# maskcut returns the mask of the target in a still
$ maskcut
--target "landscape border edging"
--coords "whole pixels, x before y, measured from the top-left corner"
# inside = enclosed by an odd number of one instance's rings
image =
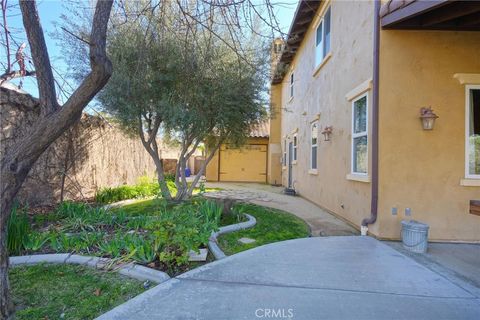
[[[9,258],[10,264],[12,267],[24,265],[34,265],[42,263],[59,264],[75,264],[82,265],[98,269],[101,269],[111,262],[111,259],[105,258],[64,253],[62,254],[41,254],[37,255],[15,256]],[[149,280],[150,281],[159,284],[164,282],[170,279],[170,276],[164,272],[157,270],[133,263],[129,263],[113,270],[128,277],[143,281]]]
[[[222,251],[218,245],[217,237],[223,234],[229,233],[246,229],[251,228],[256,225],[256,218],[251,215],[245,213],[244,215],[247,217],[248,221],[235,224],[229,225],[222,227],[216,232],[212,232],[212,233],[209,239],[208,246],[210,250],[214,256],[217,261],[226,257],[225,253]]]

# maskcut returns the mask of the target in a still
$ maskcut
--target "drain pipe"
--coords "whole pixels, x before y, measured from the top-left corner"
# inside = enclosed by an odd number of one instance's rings
[[[381,4],[381,0],[375,0],[374,5],[374,21],[373,66],[373,86],[372,93],[373,97],[372,106],[372,161],[371,188],[371,216],[363,219],[361,225],[361,235],[367,235],[368,229],[368,225],[375,223],[377,219],[378,207],[378,158],[379,136],[378,138],[379,112],[379,53],[380,31],[380,18],[379,16]]]

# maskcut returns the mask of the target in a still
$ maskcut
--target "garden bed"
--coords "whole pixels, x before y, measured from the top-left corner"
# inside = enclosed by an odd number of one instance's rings
[[[9,249],[11,255],[21,255],[51,253],[73,253],[105,257],[119,263],[134,262],[166,272],[173,276],[186,271],[199,263],[188,263],[189,251],[205,247],[212,232],[218,230],[222,208],[215,203],[196,196],[192,200],[179,204],[167,204],[163,199],[143,200],[124,207],[107,210],[82,203],[64,202],[53,212],[36,214],[28,217],[18,209],[14,211],[10,220],[9,227]]]
[[[309,229],[304,221],[290,214],[277,210],[254,205],[237,203],[229,213],[223,213],[223,204],[195,195],[191,200],[178,204],[168,203],[160,198],[138,200],[133,203],[121,207],[108,209],[84,203],[63,202],[58,208],[48,211],[41,211],[28,216],[19,209],[15,209],[9,222],[9,238],[8,243],[10,255],[46,254],[51,253],[71,253],[109,258],[113,261],[112,265],[133,262],[163,271],[173,277],[205,263],[189,261],[189,251],[206,248],[211,234],[221,226],[230,225],[246,221],[244,213],[249,213],[257,219],[257,225],[251,229],[238,231],[219,236],[217,240],[220,248],[225,254],[229,255],[269,243],[309,236]],[[209,252],[206,263],[215,259]]]
[[[16,307],[16,319],[92,319],[141,293],[145,290],[141,281],[133,280],[115,273],[107,272],[77,265],[51,265],[42,264],[33,266],[18,266],[10,269],[9,275],[13,299]]]

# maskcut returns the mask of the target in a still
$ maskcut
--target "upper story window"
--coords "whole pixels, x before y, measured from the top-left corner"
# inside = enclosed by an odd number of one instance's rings
[[[351,165],[352,163],[351,172],[354,174],[367,174],[368,162],[368,106],[367,93],[353,101],[352,110],[352,154]]]
[[[290,97],[291,99],[294,95],[294,73],[292,72],[290,76]]]
[[[480,85],[472,85],[466,87],[467,100],[466,121],[466,177],[480,179]]]
[[[276,42],[278,43],[274,43],[274,53],[278,54],[282,52],[283,48],[283,44],[280,42]]]
[[[297,135],[294,135],[293,138],[293,161],[297,161],[297,143],[298,143],[297,139]]]
[[[317,160],[318,140],[318,122],[316,121],[312,123],[311,128],[311,150],[310,165],[310,169],[315,170],[317,169]]]
[[[331,22],[331,8],[328,8],[322,19],[317,27],[316,32],[316,37],[315,60],[315,66],[317,66],[323,61],[326,56],[330,51],[330,44]]]

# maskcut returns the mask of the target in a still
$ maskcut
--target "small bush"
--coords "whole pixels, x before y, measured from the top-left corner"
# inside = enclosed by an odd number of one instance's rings
[[[153,182],[149,179],[145,177],[139,178],[138,184],[132,186],[130,185],[125,185],[117,187],[109,187],[100,189],[96,194],[95,198],[96,202],[101,203],[111,203],[129,199],[143,198],[147,197],[156,196],[160,194],[160,190],[158,182]],[[175,194],[177,190],[174,180],[171,176],[166,176],[166,180],[167,186],[171,194]]]
[[[174,182],[175,180],[175,174],[171,173],[167,173],[166,175],[165,173],[165,179],[166,181],[170,181]]]
[[[26,208],[20,208],[16,202],[13,207],[9,218],[7,224],[7,246],[9,255],[19,254],[24,247],[24,243],[28,242],[28,236],[30,231],[30,227]]]

